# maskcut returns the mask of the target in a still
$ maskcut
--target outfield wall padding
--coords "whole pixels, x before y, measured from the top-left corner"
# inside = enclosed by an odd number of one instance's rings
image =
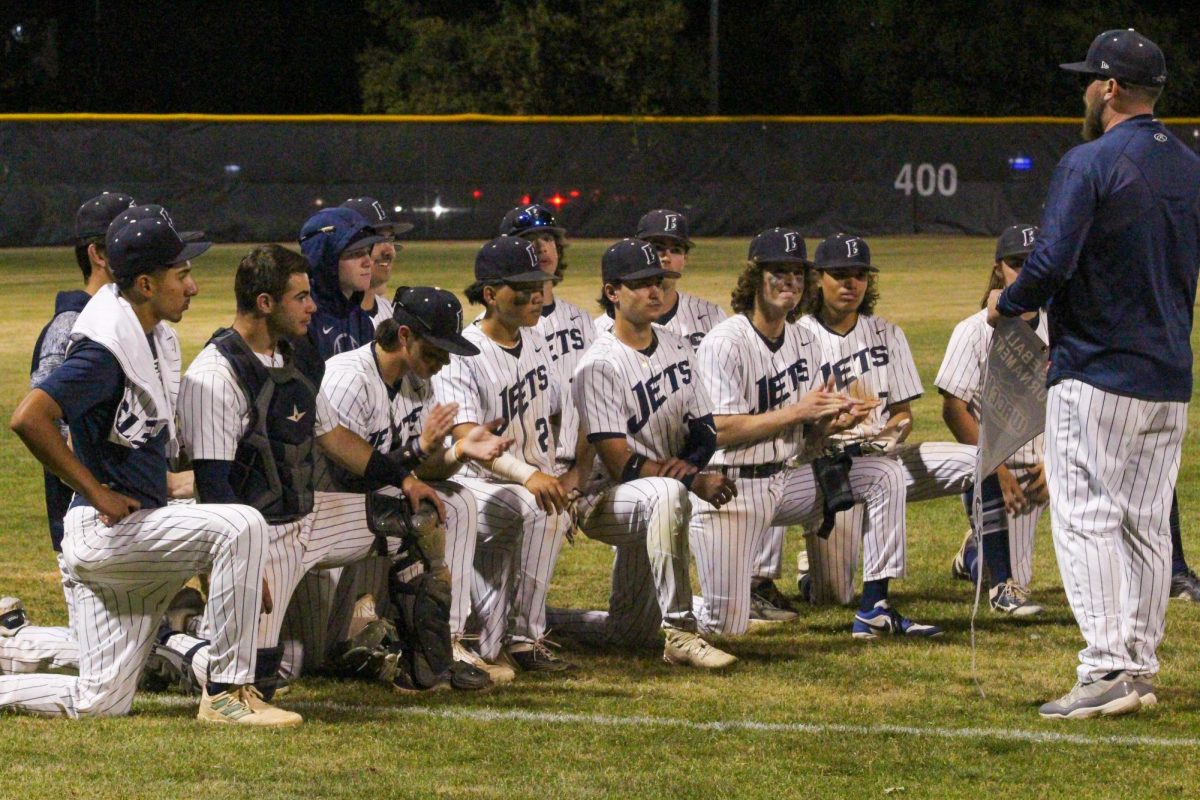
[[[357,195],[373,195],[415,224],[411,238],[480,240],[495,234],[500,216],[527,196],[535,201],[561,197],[560,216],[573,236],[614,238],[632,234],[638,215],[653,207],[670,207],[688,214],[694,236],[748,236],[769,225],[794,225],[809,237],[844,231],[867,235],[926,233],[994,234],[1013,221],[1036,220],[1055,163],[1079,140],[1078,125],[1055,120],[932,121],[886,118],[878,121],[757,119],[648,121],[295,120],[0,118],[0,246],[68,244],[74,211],[85,198],[113,188],[169,207],[181,229],[202,228],[218,241],[294,240],[303,221],[318,208]],[[1173,127],[1190,144],[1197,142],[1194,126],[1186,122]]]

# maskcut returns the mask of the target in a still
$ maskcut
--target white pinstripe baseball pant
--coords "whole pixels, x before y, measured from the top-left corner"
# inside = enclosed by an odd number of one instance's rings
[[[661,643],[658,634],[659,627],[696,631],[696,621],[692,612],[687,531],[693,508],[690,491],[678,480],[652,476],[615,485],[602,492],[579,500],[579,526],[589,537],[613,546],[615,551],[608,612],[576,609],[547,609],[548,626],[579,641],[628,647]]]
[[[556,561],[567,531],[572,523],[569,514],[547,514],[539,509],[533,495],[523,487],[516,484],[457,475],[455,480],[472,493],[477,503],[478,521],[472,588],[473,621],[468,623],[468,632],[479,632],[479,655],[494,662],[506,641],[531,642],[544,637],[546,630],[546,597]]]
[[[462,635],[471,609],[472,566],[476,542],[478,511],[473,493],[451,481],[431,483],[446,509],[444,559],[450,574],[451,594],[451,612],[450,623],[452,635]],[[316,581],[316,597],[330,597],[330,611],[326,616],[328,624],[323,640],[328,647],[347,639],[355,601],[366,592],[374,596],[377,616],[386,617],[389,609],[388,575],[392,562],[391,558],[375,556],[366,558],[345,567],[326,570],[332,583],[332,591],[326,583],[327,578],[310,573],[301,583],[301,588],[308,593],[310,581]],[[408,579],[423,571],[422,565],[414,565],[401,573],[401,579]],[[322,641],[321,637],[310,635],[303,641]],[[299,619],[320,620],[319,614],[311,617],[300,615]],[[300,596],[300,588],[294,597]]]
[[[855,464],[864,459],[889,458],[902,466],[908,503],[961,494],[969,488],[973,482],[977,450],[976,446],[947,442],[926,442],[918,444],[902,444],[892,456],[870,456],[854,458]],[[852,602],[854,594],[854,574],[859,555],[859,545],[864,518],[860,505],[838,515],[832,531],[826,540],[806,530],[806,540],[812,585],[812,602],[816,604],[836,603],[845,604]],[[778,578],[782,573],[782,541],[770,542],[760,555],[755,574],[761,577]]]
[[[737,479],[738,497],[719,510],[697,499],[690,529],[704,599],[697,614],[700,631],[734,635],[745,633],[749,620],[753,560],[761,554],[767,538],[782,526],[819,524],[822,512],[822,498],[811,465],[786,468],[770,477]],[[862,503],[854,508],[862,512],[863,524],[857,529],[863,540],[864,580],[904,577],[906,555],[905,508],[905,477],[901,465],[890,459],[854,459],[848,481],[854,497]]]
[[[81,647],[79,676],[37,674],[0,677],[0,707],[11,707],[46,716],[114,716],[128,713],[151,640],[172,597],[190,577],[204,570],[212,574],[207,608],[214,637],[206,649],[212,668],[211,681],[241,685],[253,681],[255,658],[255,625],[261,602],[261,576],[267,556],[267,526],[260,513],[248,506],[199,504],[136,511],[111,528],[101,524],[93,507],[72,508],[65,517],[64,560],[74,580],[74,631]]]
[[[1188,404],[1146,401],[1109,393],[1072,378],[1052,386],[1048,392],[1045,448],[1047,477],[1051,498],[1053,540],[1066,595],[1087,646],[1079,652],[1078,680],[1087,683],[1117,669],[1135,676],[1153,677],[1159,671],[1156,650],[1164,634],[1171,570],[1169,517],[1187,422]]]
[[[78,670],[79,656],[78,643],[70,629],[70,623],[73,617],[73,580],[67,572],[61,553],[55,553],[60,572],[60,580],[66,601],[68,616],[68,626],[39,626],[27,625],[11,636],[0,636],[0,674],[23,674],[53,670]]]

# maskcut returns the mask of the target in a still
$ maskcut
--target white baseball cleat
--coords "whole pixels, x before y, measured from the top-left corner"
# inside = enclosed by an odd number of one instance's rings
[[[515,678],[515,670],[510,666],[503,664],[495,664],[488,662],[476,653],[465,646],[459,637],[455,637],[452,641],[453,660],[463,662],[487,673],[493,683],[498,685],[512,682]]]
[[[14,597],[1,597],[0,602],[0,636],[10,636],[29,624],[22,601]]]
[[[737,662],[736,657],[713,646],[693,632],[676,629],[667,629],[665,632],[666,640],[662,659],[668,664],[684,666],[693,666],[708,669],[720,669],[728,667]]]
[[[197,716],[197,720],[218,724],[238,725],[248,727],[289,727],[299,725],[303,721],[301,715],[275,707],[266,702],[252,684],[233,687],[212,697],[204,690]]]

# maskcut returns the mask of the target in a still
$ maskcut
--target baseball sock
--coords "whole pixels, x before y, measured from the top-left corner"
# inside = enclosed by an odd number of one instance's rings
[[[1007,521],[1002,490],[997,476],[993,474],[984,479],[981,485],[982,507],[982,550],[983,562],[989,571],[991,587],[1002,584],[1011,577],[1011,569]],[[968,548],[965,560],[970,574],[974,577],[978,564],[979,555],[974,548]],[[965,493],[965,503],[970,517],[974,499],[974,488]]]
[[[889,579],[885,578],[880,580],[864,581],[859,610],[865,612],[872,610],[879,601],[886,600],[888,595],[888,585]]]
[[[1186,561],[1182,542],[1177,493],[1174,493],[1169,519],[1172,545],[1172,575],[1188,572],[1189,567]]]

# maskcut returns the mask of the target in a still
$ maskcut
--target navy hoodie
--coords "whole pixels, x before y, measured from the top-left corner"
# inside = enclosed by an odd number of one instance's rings
[[[340,288],[338,276],[339,256],[353,240],[361,237],[362,232],[373,233],[367,221],[352,209],[333,208],[320,211],[306,222],[302,233],[301,250],[308,261],[311,289],[317,308],[309,326],[307,338],[323,361],[339,353],[351,351],[373,340],[374,326],[369,315],[360,307],[364,292],[353,292],[348,299]],[[331,231],[304,237],[305,233],[332,226]]]

